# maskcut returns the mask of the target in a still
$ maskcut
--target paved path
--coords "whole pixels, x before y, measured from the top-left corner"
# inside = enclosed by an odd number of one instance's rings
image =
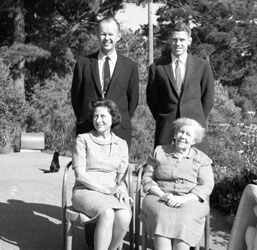
[[[61,228],[61,197],[62,179],[64,167],[71,159],[67,157],[59,157],[61,168],[58,173],[46,173],[49,169],[52,155],[39,152],[24,152],[20,153],[0,154],[0,250],[61,250],[61,244],[60,236]],[[212,209],[211,214],[211,240],[210,244],[212,250],[225,250],[228,242],[231,226],[226,222],[226,218],[216,211]],[[85,242],[82,229],[75,232],[74,245],[74,250],[85,250]],[[70,194],[74,179],[72,171],[69,172],[69,194]]]

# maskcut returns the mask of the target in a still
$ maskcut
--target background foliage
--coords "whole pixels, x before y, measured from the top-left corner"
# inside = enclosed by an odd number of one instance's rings
[[[34,132],[44,131],[46,138],[46,150],[53,151],[57,150],[66,155],[70,155],[73,141],[75,120],[70,102],[70,88],[73,68],[77,57],[98,50],[98,45],[95,30],[97,20],[103,16],[116,13],[125,2],[145,4],[143,0],[127,1],[89,0],[77,1],[41,0],[37,1],[7,0],[0,3],[0,90],[2,94],[0,98],[0,150],[5,151],[11,144],[19,148],[19,136],[21,131]],[[172,24],[179,19],[186,19],[191,23],[193,40],[190,52],[210,60],[215,77],[215,106],[209,118],[209,126],[210,156],[213,160],[216,186],[211,197],[211,204],[228,214],[234,214],[243,190],[248,183],[254,183],[256,176],[256,116],[257,46],[256,40],[257,30],[257,7],[255,1],[228,0],[224,1],[206,0],[193,1],[189,0],[171,1],[153,1],[164,3],[158,10],[158,24],[154,28],[154,58],[170,52],[168,35]],[[147,38],[148,27],[143,26],[138,31],[124,30],[118,46],[119,51],[138,63],[140,84],[140,96],[139,105],[133,118],[133,135],[130,155],[132,160],[144,161],[152,150],[155,123],[145,102],[145,91],[148,73]],[[17,84],[24,87],[24,92],[18,91]]]

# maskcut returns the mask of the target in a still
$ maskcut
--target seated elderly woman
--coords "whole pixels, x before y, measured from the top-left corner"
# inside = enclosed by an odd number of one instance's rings
[[[212,168],[212,160],[205,154],[192,146],[200,142],[205,135],[205,130],[197,121],[187,118],[180,118],[173,123],[175,129],[174,144],[157,146],[153,153],[149,158],[146,165],[142,181],[144,191],[147,193],[143,201],[141,218],[145,223],[147,232],[150,237],[154,239],[154,244],[155,250],[188,250],[192,246],[196,246],[199,242],[204,229],[205,216],[209,213],[208,197],[211,193],[214,186],[214,180]]]
[[[78,135],[75,142],[72,161],[75,174],[75,184],[73,190],[72,202],[74,209],[87,215],[92,218],[97,218],[97,221],[94,236],[94,250],[116,250],[121,244],[128,229],[131,218],[130,199],[128,195],[126,186],[125,175],[128,165],[128,147],[126,141],[116,136],[110,130],[120,124],[121,118],[116,105],[113,101],[107,100],[98,100],[91,103],[90,108],[90,116],[95,129],[87,133]]]

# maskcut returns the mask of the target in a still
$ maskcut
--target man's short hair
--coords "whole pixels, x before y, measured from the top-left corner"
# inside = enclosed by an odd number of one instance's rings
[[[120,24],[114,16],[107,16],[103,18],[98,22],[98,29],[99,31],[99,27],[101,23],[106,22],[114,21],[116,23],[118,30],[119,33],[121,30]]]
[[[183,31],[187,32],[190,37],[191,37],[191,29],[188,23],[181,21],[177,22],[176,22],[173,27],[172,29],[172,33],[178,31],[176,32]]]

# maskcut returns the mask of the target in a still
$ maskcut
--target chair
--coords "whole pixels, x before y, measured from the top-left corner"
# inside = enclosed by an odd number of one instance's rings
[[[138,169],[138,173],[136,190],[135,209],[135,236],[136,234],[135,241],[135,250],[139,250],[139,245],[140,245],[139,241],[140,237],[140,224],[142,224],[142,237],[141,248],[142,250],[146,250],[147,248],[147,234],[144,223],[140,221],[139,217],[141,209],[142,195],[142,187],[141,182],[144,170],[144,168],[146,165],[146,163],[143,163]],[[209,250],[209,244],[210,224],[210,217],[209,213],[206,217],[204,233],[204,250]],[[200,243],[195,247],[189,249],[200,250]]]
[[[67,197],[67,190],[68,172],[72,164],[71,160],[66,166],[64,171],[62,187],[62,250],[71,250],[72,246],[73,228],[78,227],[84,229],[85,224],[92,223],[96,223],[96,219],[91,219],[86,215],[82,213],[75,211],[72,206],[68,206]],[[128,170],[127,177],[129,196],[133,199],[133,187],[132,172],[134,165],[130,163]],[[134,206],[132,206],[132,217],[129,229],[130,250],[133,250],[134,239],[133,230],[133,222]],[[123,243],[118,249],[121,250]]]

